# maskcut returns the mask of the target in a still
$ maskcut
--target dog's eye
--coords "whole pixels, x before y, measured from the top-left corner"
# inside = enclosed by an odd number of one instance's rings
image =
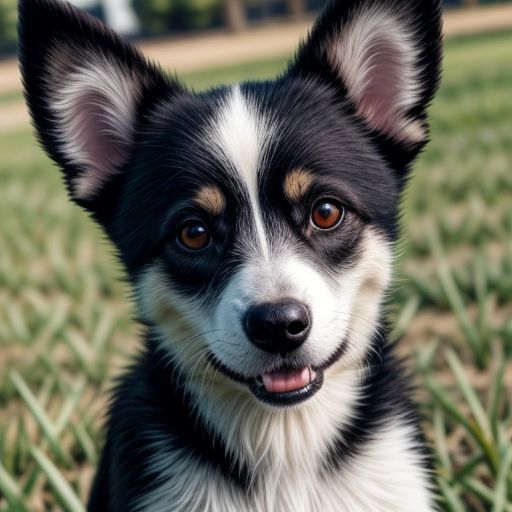
[[[311,216],[311,221],[316,228],[323,230],[330,230],[336,228],[344,218],[345,212],[342,206],[333,202],[332,200],[324,199],[318,201],[314,207]]]
[[[195,220],[186,222],[179,228],[177,238],[179,243],[184,247],[189,250],[197,251],[205,248],[211,243],[211,237],[208,229],[206,225],[200,221]]]

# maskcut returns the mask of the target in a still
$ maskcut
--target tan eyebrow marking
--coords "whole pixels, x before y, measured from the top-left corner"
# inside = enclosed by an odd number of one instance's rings
[[[298,201],[306,194],[313,181],[313,177],[311,173],[302,169],[295,169],[286,175],[284,182],[284,192],[287,198],[291,201]]]
[[[226,205],[225,197],[222,192],[217,186],[212,185],[208,185],[201,188],[198,192],[195,197],[195,202],[210,213],[214,215],[218,215],[222,212]]]

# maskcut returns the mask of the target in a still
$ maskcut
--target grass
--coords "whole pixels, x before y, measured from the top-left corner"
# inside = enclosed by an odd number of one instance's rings
[[[23,100],[23,95],[21,91],[8,91],[10,92],[5,92],[1,94],[0,95],[0,106],[11,103],[15,103]]]
[[[209,69],[202,71],[188,73],[181,76],[190,87],[198,90],[210,87],[218,84],[229,83],[257,78],[262,79],[270,78],[278,74],[284,69],[289,58],[287,57],[280,57],[262,61],[256,61],[239,65],[234,65],[217,69]]]
[[[404,200],[403,239],[398,255],[397,274],[390,310],[399,351],[411,357],[411,366],[418,381],[418,400],[425,415],[425,429],[433,447],[443,511],[512,512],[512,233],[512,100],[511,35],[502,33],[447,41],[444,84],[432,110],[432,143],[419,161]],[[102,426],[109,385],[137,346],[137,328],[132,321],[127,289],[110,247],[86,215],[68,202],[58,172],[41,153],[28,129],[0,136],[0,381],[0,511],[38,511],[56,509],[81,512],[102,444]],[[286,59],[188,75],[187,82],[199,88],[226,80],[271,75],[281,68]]]

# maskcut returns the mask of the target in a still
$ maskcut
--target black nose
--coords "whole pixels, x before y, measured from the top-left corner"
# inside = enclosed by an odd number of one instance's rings
[[[307,338],[311,327],[311,320],[309,312],[306,306],[295,300],[289,299],[281,302],[258,304],[250,307],[245,314],[244,325],[247,334],[250,340],[261,349],[271,353],[288,353],[301,346]]]

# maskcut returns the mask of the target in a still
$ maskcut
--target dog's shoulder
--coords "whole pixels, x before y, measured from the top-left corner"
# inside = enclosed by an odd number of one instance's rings
[[[176,364],[163,353],[148,335],[145,341],[145,348],[118,380],[112,392],[106,441],[99,468],[93,487],[88,509],[95,512],[105,510],[115,512],[135,509],[143,497],[157,492],[161,484],[183,476],[197,464],[222,475],[223,479],[238,487],[247,487],[247,470],[228,454],[222,439],[213,432],[198,414],[192,396],[186,391],[184,378]]]

